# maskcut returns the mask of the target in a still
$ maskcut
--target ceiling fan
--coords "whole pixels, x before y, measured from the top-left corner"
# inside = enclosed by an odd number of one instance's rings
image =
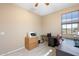
[[[35,3],[35,7],[38,7],[39,3]],[[48,3],[43,3],[47,6],[50,4]]]

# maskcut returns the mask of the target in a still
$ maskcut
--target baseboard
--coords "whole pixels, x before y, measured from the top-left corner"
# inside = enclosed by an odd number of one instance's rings
[[[8,52],[0,55],[0,56],[4,56],[11,53],[15,52],[24,48],[25,47],[21,47],[21,48],[16,49]]]

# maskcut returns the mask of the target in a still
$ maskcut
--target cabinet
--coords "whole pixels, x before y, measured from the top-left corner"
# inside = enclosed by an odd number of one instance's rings
[[[25,48],[29,50],[30,50],[38,46],[38,41],[37,37],[30,37],[32,38],[28,37],[25,37]]]

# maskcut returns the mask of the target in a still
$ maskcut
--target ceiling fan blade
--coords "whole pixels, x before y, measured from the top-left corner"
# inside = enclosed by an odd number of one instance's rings
[[[35,6],[36,8],[38,5],[38,3],[36,3]]]
[[[50,4],[48,3],[44,3],[48,6]]]

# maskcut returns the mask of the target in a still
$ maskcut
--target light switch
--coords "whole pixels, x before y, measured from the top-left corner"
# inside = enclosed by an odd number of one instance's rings
[[[5,35],[5,32],[1,32],[0,35]]]

